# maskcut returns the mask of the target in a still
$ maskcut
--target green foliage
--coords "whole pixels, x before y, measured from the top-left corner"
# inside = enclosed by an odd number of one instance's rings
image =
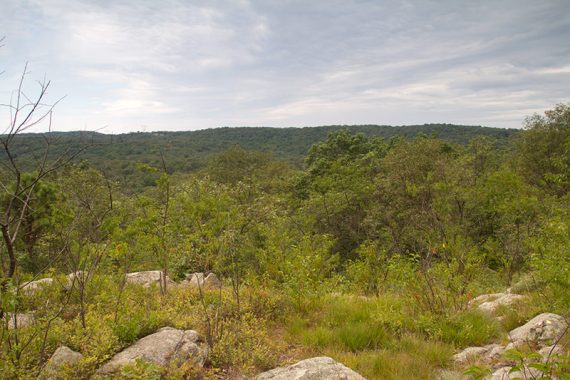
[[[541,187],[548,193],[559,196],[565,196],[570,190],[570,105],[564,104],[558,104],[553,109],[546,111],[544,116],[536,114],[526,119],[524,132],[520,134],[517,140],[518,167],[521,173],[526,176],[534,184]]]
[[[119,374],[115,378],[123,380],[161,380],[165,371],[162,367],[156,364],[150,363],[145,362],[141,360],[137,360],[135,364],[125,366],[120,370]]]
[[[0,294],[3,317],[0,338],[0,378],[34,377],[51,353],[62,343],[86,355],[81,365],[63,370],[67,377],[89,378],[103,362],[138,339],[164,326],[198,330],[211,344],[210,366],[206,371],[187,363],[162,369],[142,361],[124,369],[121,378],[192,378],[211,375],[251,375],[295,359],[328,354],[372,379],[435,378],[437,369],[449,366],[454,348],[491,343],[538,312],[549,311],[567,316],[570,308],[569,213],[566,180],[566,107],[558,106],[543,118],[535,117],[514,146],[507,146],[495,130],[459,129],[450,126],[329,128],[289,130],[244,129],[118,136],[119,145],[96,146],[90,161],[44,178],[36,187],[22,227],[33,234],[23,234],[14,242],[19,268]],[[181,281],[188,273],[213,271],[222,280],[223,288],[203,290],[174,286],[161,293],[159,285],[146,288],[125,283],[125,273],[160,269],[166,271],[172,280]],[[497,309],[501,323],[468,307],[468,301],[478,294],[503,290],[506,283],[513,283],[513,292],[527,293],[527,302]],[[35,325],[6,330],[9,312],[35,313]],[[17,287],[34,278],[53,277],[54,283],[31,295]],[[409,139],[389,138],[400,132],[410,138],[419,131],[444,131],[452,141],[424,135]],[[456,131],[494,135],[495,139],[480,136],[468,143]],[[186,137],[209,142],[198,154]],[[308,150],[304,169],[291,167]],[[557,369],[540,367],[522,358],[523,364],[554,373]],[[65,275],[80,270],[71,288]],[[102,164],[94,158],[105,151],[110,160]],[[483,376],[484,369],[472,369],[472,376]],[[103,176],[97,165],[110,166]],[[273,149],[288,138],[289,146]],[[133,160],[126,165],[120,164],[123,156]],[[534,137],[538,140],[536,152],[531,148]],[[292,146],[301,137],[304,145]],[[170,149],[157,146],[168,141]],[[7,261],[3,251],[0,264]]]
[[[245,313],[237,320],[223,320],[220,327],[221,333],[212,349],[210,359],[215,367],[222,368],[238,368],[244,373],[250,373],[255,370],[268,370],[275,366],[276,362],[275,351],[275,344],[267,334],[265,325],[267,322],[250,314]]]
[[[325,237],[316,236],[312,238],[307,236],[291,247],[286,258],[281,267],[280,274],[283,282],[282,286],[285,291],[296,303],[299,308],[302,308],[304,301],[320,296],[323,292],[324,288],[332,284],[325,282],[331,271],[333,262],[327,258],[327,253],[330,246],[330,241]]]
[[[531,261],[532,265],[535,270],[534,279],[538,278],[543,281],[545,290],[549,292],[548,303],[560,310],[568,310],[570,307],[570,296],[568,290],[570,287],[570,256],[568,253],[568,247],[570,247],[570,213],[568,208],[558,210],[549,218],[542,223],[542,227],[539,233],[530,243],[533,252]]]

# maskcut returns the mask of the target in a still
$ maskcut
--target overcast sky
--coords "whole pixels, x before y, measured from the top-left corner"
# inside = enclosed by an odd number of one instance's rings
[[[351,1],[347,0],[261,1],[93,0],[89,1],[49,0],[0,0],[0,36],[6,36],[0,51],[0,103],[10,102],[10,91],[16,88],[25,62],[29,62],[27,94],[33,95],[33,81],[46,77],[52,81],[50,100],[66,97],[56,108],[53,128],[59,130],[100,130],[107,133],[165,130],[189,130],[223,126],[307,126],[337,124],[418,124],[438,122],[520,128],[525,116],[551,108],[557,103],[570,101],[570,0],[496,1]]]

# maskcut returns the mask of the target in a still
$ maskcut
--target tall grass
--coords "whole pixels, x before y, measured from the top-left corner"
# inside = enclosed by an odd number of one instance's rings
[[[426,379],[435,378],[437,369],[446,366],[454,351],[453,345],[439,340],[426,341],[427,335],[418,326],[404,298],[398,296],[386,295],[375,298],[362,298],[351,296],[344,296],[324,298],[315,308],[306,313],[292,316],[287,323],[289,339],[310,349],[312,354],[321,354],[330,356],[359,372],[368,379]],[[454,325],[448,333],[446,328],[433,329],[452,335],[460,333]],[[435,318],[431,324],[439,323]],[[450,341],[459,340],[450,338]]]

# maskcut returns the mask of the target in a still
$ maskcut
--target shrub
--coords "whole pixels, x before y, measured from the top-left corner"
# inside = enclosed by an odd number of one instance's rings
[[[278,349],[275,345],[274,340],[270,339],[267,330],[267,322],[250,314],[244,314],[238,319],[225,319],[221,321],[220,333],[215,342],[210,354],[210,359],[213,366],[223,368],[237,367],[246,373],[250,373],[259,370],[267,370],[274,367],[276,363],[276,354]]]

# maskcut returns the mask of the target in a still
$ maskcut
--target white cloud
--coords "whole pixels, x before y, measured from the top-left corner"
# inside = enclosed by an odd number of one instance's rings
[[[134,78],[128,80],[127,86],[117,89],[114,93],[113,100],[109,102],[102,102],[103,110],[100,112],[106,115],[122,116],[139,115],[163,114],[179,112],[181,110],[169,105],[159,100],[161,96],[159,91],[148,82],[142,79]]]
[[[565,66],[548,68],[537,70],[537,73],[546,75],[565,74],[570,74],[570,64]]]
[[[283,2],[249,1],[109,0],[4,0],[0,19],[8,38],[0,56],[6,60],[7,73],[2,79],[15,78],[23,63],[29,59],[35,76],[47,73],[56,89],[70,96],[58,109],[61,129],[107,125],[114,132],[140,129],[143,124],[153,128],[183,129],[233,125],[307,125],[341,123],[383,123],[465,122],[518,128],[525,115],[568,99],[570,53],[566,47],[570,36],[570,13],[564,0],[541,1],[465,2],[384,1],[366,2],[347,1]]]

